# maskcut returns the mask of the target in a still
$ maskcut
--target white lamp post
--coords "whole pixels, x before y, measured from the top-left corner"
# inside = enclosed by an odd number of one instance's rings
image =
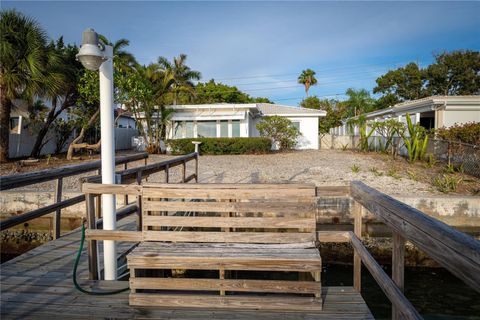
[[[113,46],[103,45],[99,42],[98,35],[93,29],[86,29],[82,35],[82,44],[76,57],[83,65],[86,68],[94,71],[99,70],[100,86],[100,110],[101,132],[101,160],[102,184],[115,184],[115,157],[114,134],[113,84]],[[105,280],[115,280],[117,271],[116,249],[115,242],[110,240],[104,240],[104,270]],[[111,194],[102,194],[103,221],[103,226],[104,230],[115,230],[116,225],[115,196]]]

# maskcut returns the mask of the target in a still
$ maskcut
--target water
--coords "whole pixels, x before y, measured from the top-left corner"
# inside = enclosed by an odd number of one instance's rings
[[[405,270],[405,295],[422,316],[427,319],[480,320],[480,295],[444,269],[436,268],[407,268]],[[391,319],[391,304],[366,268],[362,268],[362,296],[376,319]],[[322,274],[322,285],[329,286],[353,286],[353,267],[349,265],[326,264]],[[384,266],[385,273],[391,275],[391,266]]]

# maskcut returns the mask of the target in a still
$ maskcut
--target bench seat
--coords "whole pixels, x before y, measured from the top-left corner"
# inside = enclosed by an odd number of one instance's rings
[[[315,187],[308,185],[197,184],[193,185],[149,185],[142,185],[141,204],[141,243],[127,255],[127,264],[130,271],[130,305],[142,307],[231,308],[245,309],[296,310],[321,311],[322,304],[320,274],[322,269],[320,254],[316,246]]]
[[[315,248],[289,248],[278,244],[250,245],[217,243],[219,244],[205,243],[177,243],[143,242],[127,256],[129,268],[170,269],[215,270],[223,269],[228,270],[282,271],[293,271],[312,272],[321,271],[321,260],[319,251]]]

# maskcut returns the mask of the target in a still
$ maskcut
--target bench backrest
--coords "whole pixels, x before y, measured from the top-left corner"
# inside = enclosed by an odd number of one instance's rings
[[[142,215],[143,237],[145,241],[202,242],[245,243],[302,243],[315,241],[316,220],[315,215],[315,186],[306,184],[144,184],[142,190]]]

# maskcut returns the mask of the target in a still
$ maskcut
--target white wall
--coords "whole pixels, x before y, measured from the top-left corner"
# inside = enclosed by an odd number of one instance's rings
[[[454,125],[456,123],[463,124],[461,123],[474,122],[480,122],[480,107],[479,110],[444,110],[443,119],[443,124],[445,127],[449,127]]]
[[[319,149],[318,132],[318,117],[286,117],[293,122],[299,122],[300,128],[301,137],[299,137],[298,142],[296,149]],[[261,118],[250,119],[250,128],[251,126],[250,134],[252,137],[256,137],[261,136],[256,128],[256,124],[262,120]]]
[[[293,122],[299,122],[300,126],[300,130],[301,136],[299,137],[296,149],[319,149],[318,132],[318,117],[286,117]]]

